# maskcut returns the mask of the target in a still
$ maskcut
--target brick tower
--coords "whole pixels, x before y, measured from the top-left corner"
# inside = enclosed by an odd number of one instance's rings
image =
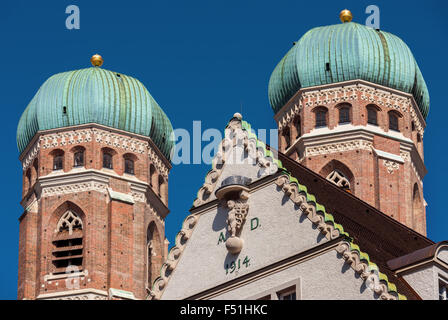
[[[94,67],[55,75],[46,81],[23,113],[18,126],[17,135],[20,157],[23,167],[23,191],[21,204],[25,209],[20,220],[18,299],[142,299],[146,297],[148,289],[167,254],[168,243],[165,237],[164,222],[168,212],[168,175],[170,168],[171,134],[173,130],[170,121],[143,85],[134,78],[100,68],[102,60],[99,55],[92,58]]]
[[[269,98],[278,124],[279,150],[402,223],[422,234],[426,234],[425,205],[422,180],[427,172],[423,160],[423,137],[429,106],[429,95],[425,82],[410,50],[402,40],[392,34],[351,22],[351,12],[344,10],[341,15],[342,24],[321,27],[310,30],[293,46],[273,71],[269,85]]]

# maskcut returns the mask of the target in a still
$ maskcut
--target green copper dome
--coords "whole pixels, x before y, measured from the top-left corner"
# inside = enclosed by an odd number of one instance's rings
[[[269,82],[269,99],[274,112],[278,112],[299,89],[357,79],[361,79],[412,94],[416,101],[422,114],[426,119],[429,109],[429,94],[420,70],[408,46],[397,36],[352,22],[341,24],[319,27],[310,30],[293,46],[275,68]]]
[[[134,78],[121,74],[96,67],[56,74],[48,79],[41,87],[25,110],[20,119],[17,130],[17,141],[19,152],[23,151],[38,131],[73,126],[90,123],[95,123],[149,137],[158,147],[165,156],[170,160],[170,153],[174,143],[171,138],[173,129],[169,119],[141,82]]]

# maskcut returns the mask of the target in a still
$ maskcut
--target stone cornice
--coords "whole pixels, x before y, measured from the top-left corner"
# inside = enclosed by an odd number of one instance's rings
[[[212,193],[227,161],[228,151],[235,146],[242,146],[250,158],[254,160],[259,167],[259,177],[271,174],[276,173],[278,169],[278,161],[272,151],[266,149],[266,145],[262,142],[258,140],[256,135],[250,131],[250,125],[246,122],[234,117],[230,121],[225,130],[225,137],[219,145],[217,153],[212,162],[212,168],[206,176],[203,186],[199,189],[197,197],[193,204],[194,208],[204,203],[213,199]]]
[[[293,120],[295,116],[299,114],[300,110],[306,107],[311,107],[336,103],[349,102],[358,99],[358,93],[363,101],[376,104],[381,107],[385,107],[405,113],[410,112],[411,117],[414,121],[417,130],[423,138],[426,122],[422,116],[414,97],[410,94],[362,80],[353,80],[315,87],[301,88],[274,116],[280,130],[288,123]]]
[[[160,173],[167,179],[168,173],[172,166],[151,139],[147,137],[119,130],[97,124],[86,124],[73,127],[69,127],[40,131],[35,135],[33,139],[22,153],[19,158],[22,163],[23,170],[26,170],[31,164],[41,148],[43,149],[54,148],[66,145],[73,145],[94,140],[99,143],[108,146],[142,154],[147,153],[149,158],[154,164]]]
[[[86,288],[88,289],[71,290],[59,292],[42,294],[38,295],[36,299],[39,300],[108,300],[108,294],[106,291],[90,288]]]
[[[376,134],[400,142],[400,156],[406,162],[410,162],[411,165],[419,180],[421,181],[427,172],[424,162],[416,148],[413,141],[405,137],[400,132],[386,132],[375,126],[354,126],[349,124],[338,126],[331,130],[327,128],[317,129],[300,137],[286,150],[285,154],[289,156],[297,150],[302,151],[299,161],[306,157],[320,155],[324,155],[355,150],[367,150],[369,151],[373,149],[373,138]]]

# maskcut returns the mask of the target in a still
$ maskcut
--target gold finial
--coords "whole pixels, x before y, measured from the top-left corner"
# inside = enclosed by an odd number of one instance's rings
[[[352,13],[347,9],[345,9],[341,11],[339,16],[341,21],[344,23],[347,22],[351,22],[353,17]]]
[[[92,56],[90,60],[93,66],[97,67],[101,67],[103,63],[103,59],[100,54],[96,54]]]

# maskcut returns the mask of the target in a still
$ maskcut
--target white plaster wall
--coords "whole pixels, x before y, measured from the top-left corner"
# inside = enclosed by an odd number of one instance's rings
[[[448,247],[444,247],[440,249],[438,253],[437,258],[444,262],[448,264]]]
[[[218,243],[220,232],[226,233],[226,221],[228,209],[219,207],[201,215],[197,224],[176,268],[173,273],[161,299],[179,299],[187,297],[226,282],[237,277],[306,250],[320,243],[327,241],[305,216],[301,214],[292,201],[273,183],[264,187],[251,194],[249,200],[249,212],[241,236],[244,240],[244,247],[238,257],[228,254],[224,242]],[[233,273],[226,274],[225,265],[239,258],[241,261],[241,268]],[[259,219],[260,225],[257,229],[251,230],[251,221],[255,216]],[[245,267],[242,263],[246,255],[250,260],[249,267]],[[341,270],[341,266],[337,266],[337,273]],[[351,281],[355,280],[352,274]]]
[[[363,284],[364,283],[347,264],[344,264],[344,260],[338,257],[336,250],[333,249],[325,253],[302,263],[260,279],[216,297],[213,299],[228,300],[248,299],[283,284],[301,278],[301,298],[304,300],[318,300],[322,299],[333,300],[361,300],[376,299],[377,295]]]
[[[424,300],[438,299],[438,284],[437,273],[435,267],[431,265],[426,265],[410,273],[404,274],[403,277],[414,290],[418,293],[420,297]]]

